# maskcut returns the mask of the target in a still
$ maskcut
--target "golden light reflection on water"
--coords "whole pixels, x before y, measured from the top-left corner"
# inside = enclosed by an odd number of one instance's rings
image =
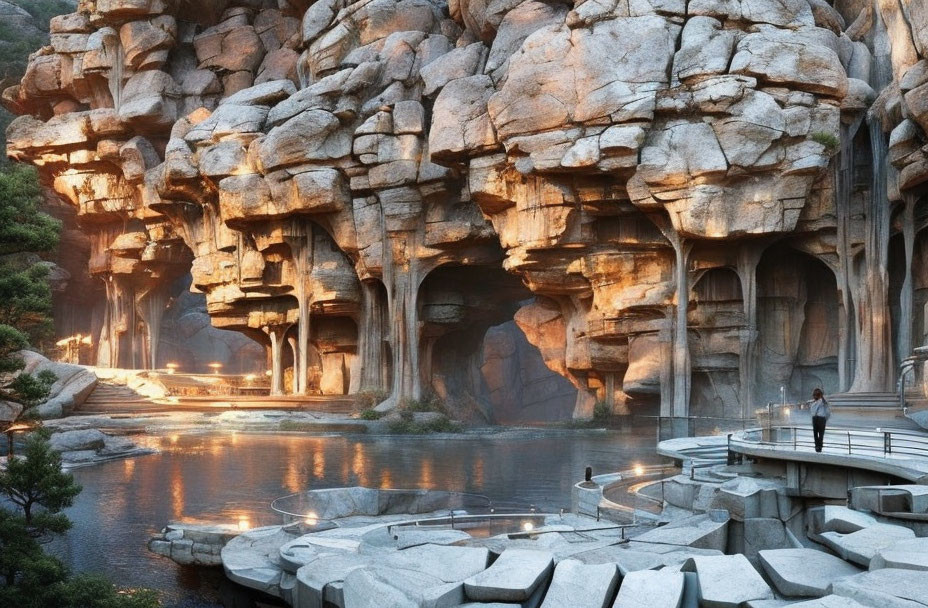
[[[302,474],[301,451],[299,444],[292,442],[287,445],[286,456],[287,462],[284,474],[283,485],[292,493],[296,493],[305,489],[305,485]]]
[[[473,473],[473,477],[474,485],[478,486],[482,486],[484,482],[484,461],[482,455],[478,455],[474,463]]]
[[[323,452],[320,448],[320,446],[314,446],[313,449],[311,458],[313,474],[313,479],[318,480],[324,478],[325,464],[325,457]]]
[[[431,458],[426,458],[421,461],[420,476],[420,487],[427,488],[431,488],[433,485],[432,473],[433,465]]]
[[[381,473],[381,478],[380,489],[392,489],[393,485],[390,469],[384,469]]]
[[[172,510],[174,519],[179,519],[183,516],[185,503],[184,492],[184,480],[182,470],[179,462],[176,462],[171,468],[170,482],[171,486]]]
[[[368,477],[366,469],[365,449],[363,444],[359,442],[354,444],[354,451],[352,465],[352,472],[357,478],[357,482],[359,485],[366,486],[368,482]]]
[[[131,479],[134,473],[135,467],[135,459],[131,458],[123,460],[124,466],[124,472],[126,477]]]

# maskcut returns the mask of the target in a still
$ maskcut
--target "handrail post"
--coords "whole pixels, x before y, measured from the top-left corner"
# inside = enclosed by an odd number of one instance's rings
[[[792,430],[793,446],[793,450],[796,451],[797,449],[797,440],[798,428],[793,426]]]
[[[731,449],[731,445],[732,433],[727,434],[727,465],[730,466],[734,464],[734,458],[733,453]]]
[[[849,454],[850,456],[851,452],[851,440],[850,431],[847,431],[848,455]]]
[[[891,433],[887,431],[884,431],[884,455],[892,453],[892,446]]]

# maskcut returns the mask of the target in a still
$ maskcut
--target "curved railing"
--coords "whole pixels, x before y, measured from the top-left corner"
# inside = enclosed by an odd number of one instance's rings
[[[836,428],[826,430],[824,434],[823,449],[831,453],[855,455],[882,456],[898,455],[925,458],[928,462],[928,434],[896,429],[889,430],[885,429],[868,430]],[[795,450],[801,449],[814,449],[815,445],[812,429],[805,426],[775,426],[777,427],[750,429],[741,432],[739,438],[736,433],[729,434],[729,452],[732,445],[741,442],[758,445],[769,445],[779,447],[789,447]]]

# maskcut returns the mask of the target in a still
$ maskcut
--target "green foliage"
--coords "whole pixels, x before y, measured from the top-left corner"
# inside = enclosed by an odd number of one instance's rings
[[[53,591],[59,603],[54,604],[61,608],[155,608],[160,605],[157,593],[151,590],[143,589],[137,589],[127,590],[118,588],[104,578],[96,575],[79,575],[62,582]]]
[[[57,245],[60,226],[58,221],[39,211],[42,202],[41,191],[35,170],[26,167],[13,166],[0,169],[0,269],[0,398],[21,403],[28,408],[43,402],[56,378],[48,373],[35,377],[28,374],[12,375],[23,367],[23,363],[17,352],[28,347],[30,343],[39,344],[51,335],[52,298],[47,279],[48,270],[32,252],[51,250]]]
[[[39,210],[42,200],[41,190],[35,169],[21,165],[14,165],[0,170],[0,255],[28,252],[49,251],[57,246],[61,223]]]
[[[372,421],[380,419],[383,415],[383,413],[372,409],[364,409],[360,414],[360,419],[365,420]]]
[[[612,417],[612,410],[606,402],[602,401],[598,401],[594,406],[593,413],[593,419],[596,421],[606,421]]]
[[[415,422],[413,412],[407,411],[400,411],[400,418],[390,422],[388,426],[388,431],[393,434],[416,435],[422,435],[432,433],[454,433],[461,432],[461,426],[444,415],[441,416],[427,422]]]
[[[6,470],[0,473],[0,493],[15,510],[0,506],[0,575],[4,584],[0,584],[0,606],[15,606],[19,608],[152,608],[159,606],[156,594],[147,590],[120,590],[102,578],[82,575],[71,578],[66,567],[55,557],[44,553],[41,543],[51,535],[65,533],[71,525],[62,510],[71,505],[81,489],[70,474],[61,471],[61,456],[49,446],[47,430],[39,430],[29,435],[22,454],[11,459]]]
[[[405,399],[400,406],[403,410],[414,412],[437,412],[447,414],[447,409],[444,403],[434,395],[429,397],[421,399]]]
[[[838,137],[831,133],[823,131],[819,131],[811,134],[810,139],[822,145],[830,152],[837,150],[840,144]]]
[[[0,494],[6,495],[10,501],[22,510],[25,522],[38,535],[49,533],[62,533],[69,528],[70,524],[65,516],[59,512],[72,505],[74,498],[81,492],[81,486],[75,483],[72,475],[61,470],[61,455],[51,448],[45,432],[38,431],[30,434],[25,443],[23,455],[15,457],[8,462],[6,470],[0,473]],[[33,510],[37,507],[41,509],[37,512]]]
[[[386,391],[380,390],[369,390],[367,391],[361,391],[355,395],[355,401],[358,407],[366,409],[371,409],[385,400],[389,395]]]

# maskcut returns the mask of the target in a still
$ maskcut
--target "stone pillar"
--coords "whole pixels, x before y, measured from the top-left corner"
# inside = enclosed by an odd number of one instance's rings
[[[740,384],[741,418],[745,419],[751,410],[754,397],[756,343],[758,335],[757,324],[757,267],[762,256],[766,244],[761,245],[753,244],[744,244],[739,251],[738,262],[738,274],[741,283],[745,324],[740,336],[739,379]]]
[[[294,364],[299,360],[300,355],[300,351],[297,338],[291,335],[287,335],[287,342],[290,347]],[[296,394],[305,394],[307,391],[307,386],[300,384],[301,380],[298,374],[294,373],[293,380],[292,392]]]
[[[676,238],[673,243],[675,259],[676,309],[673,338],[673,417],[689,417],[689,404],[691,380],[690,357],[688,345],[687,313],[689,294],[687,265],[693,244],[685,242],[682,238]]]
[[[271,378],[270,395],[275,396],[279,396],[284,394],[283,372],[283,343],[287,328],[286,326],[265,326],[261,329],[270,337],[271,351],[271,369],[272,373]]]
[[[905,195],[905,204],[902,219],[902,231],[904,240],[905,258],[905,276],[900,295],[900,311],[897,360],[901,361],[912,354],[913,345],[914,309],[914,282],[912,274],[915,240],[915,220],[914,216],[916,201],[916,197],[910,193]]]
[[[375,279],[361,282],[362,307],[359,326],[358,345],[360,380],[359,390],[378,391],[384,389],[383,358],[383,337],[384,333],[383,312],[383,301],[380,283]]]

